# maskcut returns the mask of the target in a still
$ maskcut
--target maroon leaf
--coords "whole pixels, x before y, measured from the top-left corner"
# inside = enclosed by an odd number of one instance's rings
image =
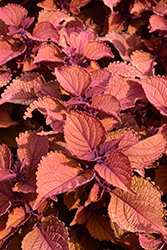
[[[12,77],[10,69],[5,66],[1,67],[0,68],[0,87],[2,87],[8,84]]]
[[[4,181],[0,182],[0,215],[1,215],[5,214],[8,209],[9,209],[11,205],[10,198],[11,196],[12,198],[13,194],[11,186],[8,181]]]
[[[106,70],[108,69],[103,68],[105,69],[99,69],[95,70],[92,72],[90,72],[92,80],[91,85],[91,87],[98,86],[104,87],[108,86],[109,81],[111,77],[111,73],[108,73],[110,72]]]
[[[70,224],[70,226],[72,226],[78,223],[78,224],[82,224],[88,220],[90,214],[90,210],[83,206],[80,206],[77,211],[74,218]]]

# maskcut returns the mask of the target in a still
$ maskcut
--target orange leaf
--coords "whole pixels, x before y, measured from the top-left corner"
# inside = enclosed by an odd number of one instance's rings
[[[0,67],[0,87],[2,87],[8,84],[11,79],[12,76],[11,73],[10,69],[5,66],[1,66],[3,67]]]
[[[69,250],[68,243],[68,231],[63,222],[52,216],[51,216],[47,218],[39,225],[41,226],[36,227],[25,236],[22,242],[22,250],[39,250],[44,249],[51,250]]]
[[[78,224],[82,224],[88,220],[90,214],[90,210],[83,206],[80,206],[77,211],[74,218],[70,224],[70,226],[72,226],[78,223]]]
[[[160,239],[149,238],[144,235],[140,234],[139,237],[139,241],[140,245],[144,248],[142,249],[148,250],[152,249],[151,250],[163,249],[163,247],[165,243]]]
[[[104,188],[103,187],[99,187],[101,186],[97,183],[95,183],[91,189],[89,193],[88,199],[86,201],[84,205],[84,206],[88,206],[91,202],[96,202],[102,197],[104,190]]]
[[[25,214],[26,216],[25,209],[24,211],[23,207],[16,207],[16,209],[15,207],[11,213],[9,213],[8,218],[6,225],[6,229],[9,229],[11,227],[17,227],[21,225],[25,220],[26,219]]]
[[[132,172],[130,163],[128,157],[126,156],[121,152],[112,152],[114,153],[110,153],[102,164],[96,164],[94,168],[102,178],[108,182],[110,184],[128,192],[133,193],[134,193],[132,189],[131,190],[132,176]]]
[[[58,81],[62,87],[63,88],[68,92],[75,96],[81,96],[84,94],[86,90],[89,86],[91,82],[91,78],[89,73],[83,68],[82,68],[79,66],[64,66],[60,68],[61,69],[55,68],[55,74]]]
[[[64,154],[60,152],[60,153],[56,151],[55,152],[51,152],[45,157],[43,157],[39,165],[37,173],[37,187],[38,187],[37,191],[39,195],[38,196],[36,202],[34,206],[34,209],[38,207],[41,202],[45,199],[54,195],[55,195],[67,192],[69,190],[74,189],[85,184],[85,183],[90,182],[90,180],[94,178],[94,171],[90,170],[88,170],[84,171],[77,162],[76,162],[69,157]]]
[[[133,176],[132,188],[137,194],[131,194],[127,192],[121,190],[117,188],[111,193],[111,199],[108,208],[108,212],[111,219],[114,222],[122,229],[133,232],[154,233],[161,233],[167,235],[167,229],[165,226],[163,204],[161,200],[161,192],[150,182],[142,177]]]
[[[112,229],[109,222],[105,217],[95,214],[91,214],[87,222],[86,226],[88,230],[92,237],[93,237],[101,241],[103,240],[108,241],[113,241],[111,242],[115,243],[117,242]]]
[[[72,111],[71,110],[70,114],[67,114],[67,119],[64,128],[65,139],[67,143],[68,147],[74,154],[78,156],[82,156],[91,151],[97,147],[104,142],[105,138],[105,131],[101,122],[96,118],[84,112]]]
[[[133,145],[128,149],[123,152],[128,156],[131,163],[132,168],[140,169],[141,168],[147,168],[148,166],[159,158],[165,153],[167,145],[167,129],[163,127],[161,127],[158,133],[145,139],[140,141],[137,143]]]
[[[57,46],[52,44],[53,45],[45,45],[40,48],[36,57],[34,63],[37,63],[42,61],[57,62],[62,62],[63,60],[63,58],[60,50]]]

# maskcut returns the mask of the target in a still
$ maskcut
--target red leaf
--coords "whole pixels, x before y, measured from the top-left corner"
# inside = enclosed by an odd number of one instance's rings
[[[27,10],[20,5],[13,4],[9,4],[5,6],[0,8],[0,18],[8,25],[17,26],[19,27],[25,19],[27,15]]]
[[[121,190],[117,187],[111,194],[111,199],[108,208],[108,212],[111,219],[114,222],[122,229],[133,232],[142,233],[156,233],[160,234],[161,233],[167,235],[167,228],[165,227],[164,214],[163,208],[164,206],[161,200],[161,192],[150,182],[142,177],[133,176],[133,181],[132,188],[137,194],[131,194]]]
[[[150,32],[154,32],[156,30],[166,31],[167,29],[167,21],[164,17],[157,15],[152,15],[149,20],[150,24],[151,27]]]
[[[134,193],[132,189],[131,190],[132,176],[132,172],[130,163],[128,157],[123,154],[124,153],[118,152],[112,152],[114,153],[110,153],[102,164],[96,164],[94,168],[102,178],[112,185],[118,187],[123,190],[132,193]]]
[[[141,168],[146,168],[152,163],[162,156],[165,152],[167,147],[167,129],[162,127],[161,127],[158,132],[158,133],[145,139],[140,141],[137,143],[133,145],[128,149],[123,152],[128,156],[131,163],[132,168],[140,169]]]
[[[85,184],[94,178],[94,173],[92,170],[88,170],[84,171],[77,162],[76,162],[69,157],[64,154],[60,152],[60,153],[56,151],[55,152],[51,152],[45,157],[43,157],[39,165],[37,173],[37,187],[38,187],[37,191],[39,195],[38,196],[36,201],[34,205],[34,209],[36,209],[40,204],[43,200],[54,195],[55,195],[67,192],[69,190],[74,189]]]
[[[83,55],[90,60],[98,60],[104,57],[109,57],[113,58],[114,57],[108,45],[106,45],[106,44],[99,41],[91,41],[93,42],[88,42],[85,47],[84,52],[84,54]]]
[[[26,49],[26,45],[23,43],[18,39],[13,39],[7,40],[3,37],[0,37],[0,66],[24,53]]]
[[[7,87],[3,94],[2,93],[0,104],[7,102],[16,103],[24,105],[24,104],[27,105],[34,101],[37,97],[37,96],[42,94],[40,94],[41,84],[42,86],[45,82],[43,76],[38,73],[32,72],[34,73],[28,72],[27,74],[27,72],[13,80],[11,84]]]
[[[139,241],[140,245],[144,248],[143,249],[147,250],[151,250],[149,249],[154,250],[163,249],[164,243],[161,239],[157,239],[149,238],[144,235],[140,234],[139,237]]]
[[[100,40],[105,41],[109,41],[107,42],[113,43],[113,44],[119,52],[122,59],[126,61],[130,61],[131,60],[130,56],[132,53],[134,51],[141,48],[141,41],[139,37],[136,34],[130,33],[112,31],[112,32],[107,35],[104,37],[100,38]]]
[[[136,101],[140,99],[145,99],[145,94],[140,84],[134,81],[130,80],[127,79],[120,75],[117,75],[110,79],[109,86],[105,92],[105,94],[109,94],[114,96],[119,100],[121,105],[121,109],[124,110],[130,108],[134,106]]]
[[[57,62],[62,62],[63,60],[63,59],[60,49],[55,45],[45,45],[40,48],[36,57],[34,63],[37,63],[42,61]]]
[[[40,161],[42,156],[44,156],[47,154],[49,146],[47,137],[45,136],[41,136],[37,135],[37,131],[26,131],[26,132],[19,135],[20,136],[16,138],[16,140],[18,147],[17,153],[19,158],[21,162],[26,158],[26,164],[24,169],[25,169],[27,173],[25,174],[28,176],[31,170],[37,166],[37,165]]]
[[[154,76],[154,77],[147,78],[142,80],[141,83],[144,90],[147,98],[152,105],[157,109],[159,110],[161,114],[167,116],[167,79],[163,77],[158,76]]]
[[[15,121],[12,121],[8,113],[0,109],[0,128],[5,128],[16,125],[19,123]]]
[[[84,112],[72,111],[69,113],[71,114],[67,114],[67,119],[64,128],[65,139],[67,143],[68,148],[76,155],[79,157],[82,156],[91,151],[97,147],[104,142],[105,138],[105,131],[102,124],[101,123],[98,119]]]
[[[59,35],[58,31],[54,26],[52,23],[46,21],[38,23],[35,27],[34,27],[32,35],[29,33],[27,33],[27,36],[31,39],[37,41],[52,41],[56,43],[60,42],[59,41]]]
[[[100,96],[96,96],[92,101],[92,102],[91,106],[96,109],[109,115],[113,116],[116,120],[120,121],[119,115],[121,110],[120,103],[116,97],[110,94],[104,94]]]
[[[108,70],[113,76],[117,75],[121,75],[125,77],[132,78],[139,77],[137,78],[142,78],[145,76],[133,66],[129,63],[127,65],[127,62],[117,62],[119,61],[111,63],[110,63],[107,69],[108,69]]]
[[[82,96],[91,83],[91,78],[89,74],[85,69],[80,67],[81,66],[64,66],[60,68],[61,69],[55,68],[55,74],[58,81],[63,88],[68,92],[75,96]]]
[[[141,72],[145,75],[147,76],[151,76],[154,75],[154,66],[157,64],[154,62],[155,56],[150,53],[142,51],[142,50],[139,51],[134,51],[131,57],[131,62],[133,66],[134,66]]]
[[[8,84],[12,77],[10,69],[5,66],[1,67],[0,68],[0,87],[2,87]]]
[[[80,206],[77,211],[74,218],[70,224],[70,226],[72,226],[78,223],[78,224],[82,224],[88,220],[90,214],[90,210],[83,206]]]
[[[49,217],[44,219],[44,220],[37,228],[37,226],[25,236],[22,242],[22,249],[25,250],[41,250],[41,246],[43,249],[62,250],[69,250],[68,243],[68,231],[63,222],[52,216]]]

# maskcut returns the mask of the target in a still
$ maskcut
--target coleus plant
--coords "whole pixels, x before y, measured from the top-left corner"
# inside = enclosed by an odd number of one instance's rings
[[[17,5],[12,3],[6,5],[3,0],[0,9],[0,84],[1,88],[0,111],[1,142],[0,151],[0,239],[1,249],[16,249],[31,250],[46,249],[95,250],[107,248],[112,249],[119,245],[119,249],[167,249],[166,205],[167,181],[166,169],[167,159],[167,128],[166,124],[167,108],[166,49],[166,0],[157,2],[144,0],[130,1],[127,6],[124,1],[117,0],[111,1],[63,1],[45,0],[34,5],[34,13],[30,18],[26,9],[33,6],[30,0]],[[98,20],[99,13],[104,13]],[[142,30],[147,32],[144,37]]]

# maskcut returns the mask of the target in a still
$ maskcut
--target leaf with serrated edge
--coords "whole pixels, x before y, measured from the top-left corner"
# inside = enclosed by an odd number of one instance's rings
[[[22,242],[22,250],[35,250],[39,249],[58,250],[69,250],[68,243],[68,231],[63,222],[52,216],[50,216],[45,219],[37,228],[37,226],[25,236]]]
[[[141,83],[144,90],[147,98],[152,105],[157,109],[158,109],[161,114],[167,116],[167,79],[164,77],[158,76],[155,76],[141,80]]]
[[[36,57],[34,63],[37,63],[42,61],[57,62],[62,62],[63,60],[60,49],[55,45],[46,45],[40,48]]]
[[[161,127],[158,132],[158,133],[145,139],[140,141],[137,143],[133,145],[128,149],[124,151],[124,155],[125,154],[128,156],[131,163],[132,168],[140,169],[141,168],[146,168],[152,163],[162,156],[165,152],[167,147],[167,128],[163,127]]]
[[[108,57],[113,58],[113,55],[109,47],[109,46],[102,42],[98,41],[91,41],[90,43],[89,41],[85,47],[84,52],[84,56],[90,60],[98,60],[104,57]]]
[[[105,141],[105,131],[102,124],[101,123],[98,119],[84,112],[72,111],[71,110],[70,114],[67,114],[67,119],[64,128],[65,139],[67,143],[68,148],[76,155],[79,156],[77,157],[82,156],[91,151],[97,147]]]
[[[48,141],[47,136],[42,135],[44,136],[37,135],[37,131],[26,131],[25,133],[21,133],[16,139],[16,140],[18,147],[17,153],[20,160],[22,162],[26,156],[26,165],[24,169],[27,171],[26,175],[29,175],[30,171],[35,167],[37,166],[41,159],[41,157],[46,155],[48,151],[49,145]]]
[[[163,249],[163,247],[165,243],[160,239],[156,239],[147,237],[144,235],[140,234],[139,237],[139,241],[140,245],[144,248],[142,249],[149,250],[159,250]]]
[[[26,72],[26,73],[20,76],[13,80],[11,84],[7,87],[3,94],[2,93],[0,104],[7,102],[15,103],[25,105],[27,105],[31,103],[35,100],[38,98],[36,97],[40,94],[41,84],[42,86],[45,82],[45,81],[42,75],[38,73]]]
[[[161,199],[161,192],[150,182],[142,177],[133,176],[132,188],[137,194],[131,194],[127,192],[121,190],[117,188],[111,193],[111,199],[108,208],[108,212],[111,219],[114,222],[122,229],[133,232],[154,233],[161,233],[167,235],[167,229],[165,226],[163,206]]]
[[[111,242],[115,243],[117,242],[112,229],[109,222],[105,217],[95,214],[91,214],[87,222],[86,226],[91,236],[101,241],[103,240],[107,241],[111,241]]]
[[[63,88],[68,92],[75,96],[82,96],[91,83],[91,78],[89,73],[85,69],[80,67],[81,66],[64,66],[60,68],[61,69],[55,68],[55,73],[56,77],[62,88]]]
[[[0,146],[0,170],[8,169],[6,170],[10,169],[11,165],[11,153],[8,147],[6,146],[8,145],[3,144],[1,145]]]
[[[121,152],[112,152],[114,153],[110,153],[105,160],[104,163],[98,164],[96,164],[94,168],[103,179],[104,179],[110,184],[128,192],[133,193],[134,193],[132,189],[131,190],[132,176],[132,171],[130,163],[128,157]]]
[[[72,189],[74,189],[85,184],[94,178],[94,171],[90,170],[88,170],[84,171],[80,166],[80,165],[73,160],[71,158],[60,152],[60,153],[56,151],[54,152],[50,152],[46,157],[42,157],[42,159],[39,165],[37,173],[37,187],[38,187],[37,191],[39,195],[38,196],[34,206],[35,210],[43,200],[54,195],[64,193]]]

